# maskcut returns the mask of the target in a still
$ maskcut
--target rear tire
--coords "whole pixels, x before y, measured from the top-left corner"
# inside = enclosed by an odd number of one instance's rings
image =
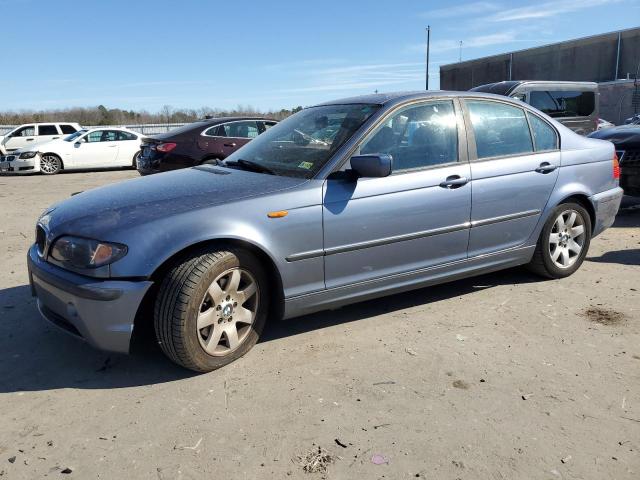
[[[59,156],[50,153],[46,153],[41,156],[40,165],[40,170],[42,174],[49,175],[54,175],[59,173],[62,169],[62,162]]]
[[[156,337],[163,352],[174,362],[186,368],[199,372],[208,372],[224,366],[243,356],[255,345],[265,325],[269,300],[266,274],[259,260],[249,252],[242,250],[214,250],[208,249],[194,253],[177,261],[167,273],[161,284],[155,303],[154,316]]]
[[[141,151],[139,151],[135,153],[132,160],[132,165],[133,169],[137,169],[137,161],[141,154]]]
[[[590,244],[592,228],[589,214],[584,207],[576,203],[571,202],[558,205],[552,212],[544,226],[539,238],[532,260],[527,266],[529,270],[547,278],[557,279],[570,276],[581,266],[587,254]]]

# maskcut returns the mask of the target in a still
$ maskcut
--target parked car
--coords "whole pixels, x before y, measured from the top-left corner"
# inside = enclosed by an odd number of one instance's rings
[[[227,117],[201,120],[173,130],[167,133],[143,139],[142,152],[137,165],[138,171],[143,175],[184,168],[224,159],[241,147],[277,123],[273,120],[254,117]]]
[[[62,139],[54,140],[27,148],[18,150],[2,158],[0,162],[0,172],[9,172],[23,174],[40,172],[49,175],[56,174],[63,170],[82,169],[95,169],[121,167],[135,167],[136,161],[140,151],[140,134],[123,128],[108,127],[85,130],[80,130]]]
[[[70,123],[65,122],[61,123],[35,123],[22,125],[0,136],[0,155],[6,155],[15,150],[32,146],[41,143],[57,139],[76,132],[82,128],[76,123]]]
[[[474,87],[471,91],[491,93],[512,97],[529,104],[563,124],[580,135],[586,135],[596,130],[598,125],[599,109],[599,95],[597,83],[589,82],[539,81],[524,81],[505,81]]]
[[[597,126],[597,130],[602,130],[610,128],[615,127],[615,124],[604,119],[600,118],[598,120]]]
[[[631,117],[627,118],[624,123],[627,125],[640,125],[640,114],[636,114]]]
[[[614,144],[620,164],[620,184],[626,195],[640,196],[640,125],[629,124],[616,127],[593,133],[589,137],[609,141]]]
[[[37,222],[35,242],[28,252],[30,281],[43,317],[101,349],[127,353],[132,336],[146,322],[153,322],[159,346],[176,363],[199,372],[216,369],[244,355],[258,340],[266,321],[295,316],[522,264],[548,278],[565,278],[577,270],[585,258],[592,238],[613,224],[622,196],[613,144],[582,137],[537,110],[509,98],[469,92],[422,92],[373,95],[335,101],[307,108],[276,125],[217,165],[206,165],[128,181],[81,193],[45,211]]]

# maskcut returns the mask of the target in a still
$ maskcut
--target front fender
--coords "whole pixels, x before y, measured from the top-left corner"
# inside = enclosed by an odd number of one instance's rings
[[[285,297],[324,288],[323,257],[303,259],[295,262],[287,261],[287,257],[305,251],[323,249],[321,189],[304,189],[305,196],[299,192],[279,193],[273,196],[256,198],[156,219],[144,225],[116,234],[115,238],[129,247],[128,254],[121,260],[111,265],[111,278],[121,278],[126,277],[151,278],[154,272],[181,252],[198,244],[215,241],[230,240],[245,242],[265,253],[277,268],[282,280]],[[268,218],[267,212],[287,209],[289,214],[282,218]],[[317,202],[308,201],[317,196]]]

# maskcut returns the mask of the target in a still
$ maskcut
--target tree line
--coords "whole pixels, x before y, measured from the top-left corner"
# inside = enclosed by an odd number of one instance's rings
[[[39,122],[56,122],[60,121],[73,122],[88,126],[97,125],[159,124],[174,123],[187,123],[200,119],[208,117],[239,116],[251,116],[256,115],[281,120],[303,108],[299,106],[291,109],[283,109],[276,111],[261,111],[248,105],[244,106],[240,105],[233,109],[225,109],[206,107],[195,109],[180,109],[165,105],[157,112],[151,112],[144,110],[127,110],[116,108],[108,108],[103,105],[93,107],[78,107],[62,109],[10,111],[0,112],[0,125],[16,125]]]

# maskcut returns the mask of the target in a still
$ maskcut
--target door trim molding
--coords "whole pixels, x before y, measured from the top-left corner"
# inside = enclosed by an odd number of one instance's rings
[[[284,259],[288,262],[292,262],[353,251],[368,248],[438,235],[445,234],[507,221],[539,215],[542,211],[538,209],[467,222],[460,224],[406,234],[338,246],[325,249],[319,249],[291,254]]]

